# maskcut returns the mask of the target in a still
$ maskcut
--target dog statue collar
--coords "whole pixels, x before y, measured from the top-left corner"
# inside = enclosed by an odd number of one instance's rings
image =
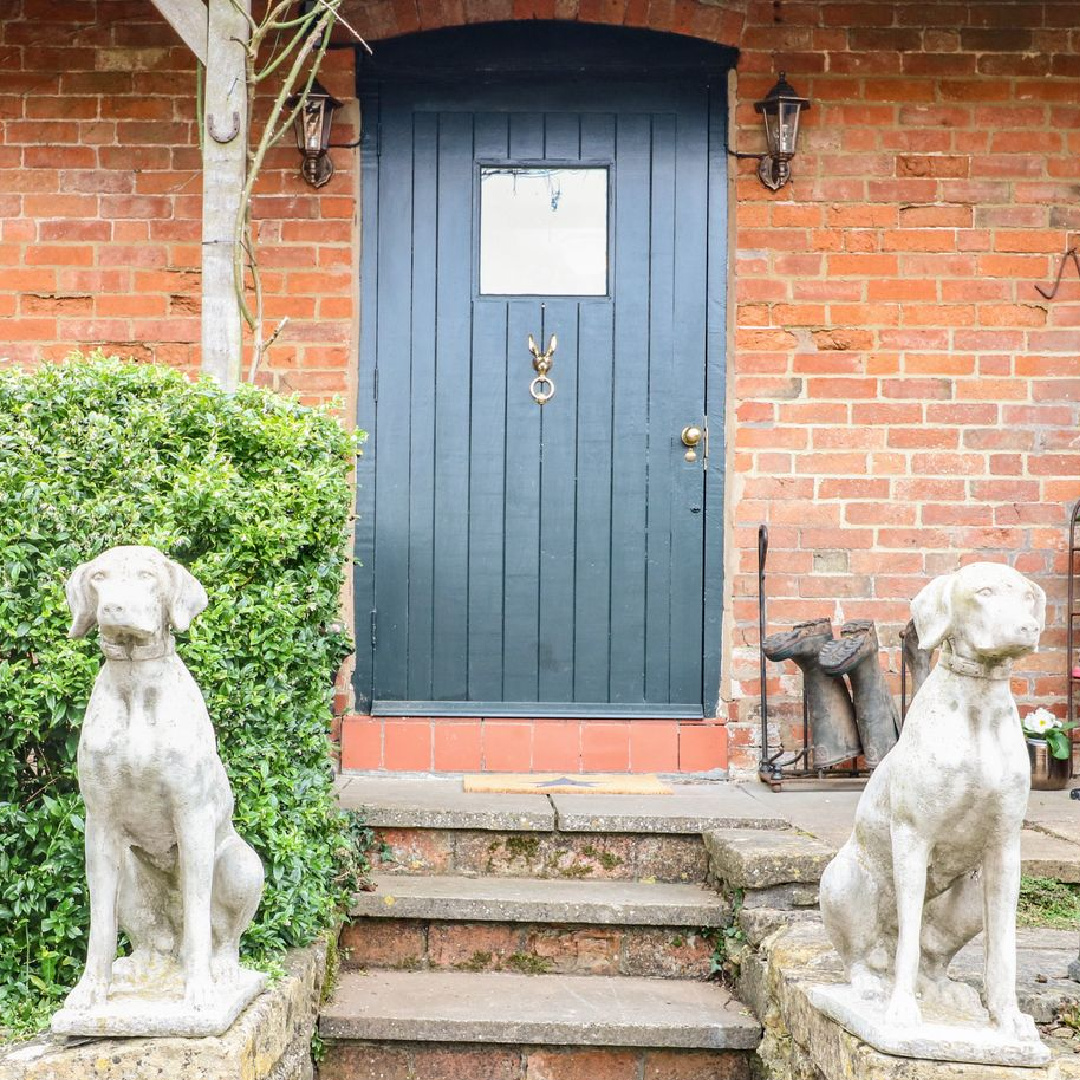
[[[1011,676],[1011,662],[1007,660],[994,664],[987,664],[956,655],[946,641],[942,648],[939,662],[945,667],[957,674],[992,680],[1008,680]]]
[[[132,644],[126,644],[114,641],[110,641],[103,636],[99,635],[99,644],[104,655],[108,660],[137,661],[158,659],[175,654],[175,644],[172,634],[166,634],[160,639],[146,645]]]

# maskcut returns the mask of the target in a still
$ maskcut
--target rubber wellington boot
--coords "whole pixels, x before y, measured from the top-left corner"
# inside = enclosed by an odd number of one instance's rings
[[[907,700],[909,705],[914,698],[930,671],[932,651],[921,649],[918,644],[918,635],[913,619],[906,626],[902,633],[902,650],[910,680]]]
[[[818,657],[824,645],[834,640],[831,622],[826,618],[796,625],[792,630],[770,635],[761,645],[767,659],[775,661],[792,659],[803,672],[807,716],[813,751],[813,768],[823,769],[857,757],[861,750],[853,703],[844,680],[827,675],[819,665]]]
[[[840,638],[827,644],[820,652],[819,661],[823,671],[835,676],[847,675],[851,683],[854,708],[867,766],[873,770],[896,742],[900,727],[898,710],[889,690],[879,662],[879,643],[873,620],[850,620],[843,625]]]

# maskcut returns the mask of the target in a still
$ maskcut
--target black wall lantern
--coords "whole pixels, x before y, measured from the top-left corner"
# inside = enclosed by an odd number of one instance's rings
[[[754,109],[764,117],[768,153],[760,158],[758,177],[764,185],[772,190],[777,190],[785,184],[790,177],[789,163],[796,150],[801,109],[810,109],[811,100],[799,96],[787,81],[785,73],[781,72],[778,81],[770,90],[764,99],[755,102]]]
[[[317,80],[313,80],[308,92],[303,98],[299,95],[288,98],[287,106],[294,109],[300,106],[294,121],[294,127],[298,148],[303,158],[301,172],[307,183],[316,188],[323,187],[331,178],[334,171],[333,164],[328,155],[333,114],[342,104],[330,95]]]

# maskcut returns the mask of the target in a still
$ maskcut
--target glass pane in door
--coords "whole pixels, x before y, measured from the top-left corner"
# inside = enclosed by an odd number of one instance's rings
[[[480,168],[480,293],[488,295],[559,295],[604,296],[608,290],[608,170],[604,168],[566,168],[499,165]]]

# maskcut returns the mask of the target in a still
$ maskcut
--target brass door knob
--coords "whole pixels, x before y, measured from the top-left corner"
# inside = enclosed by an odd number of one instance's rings
[[[701,441],[704,433],[700,427],[690,425],[683,428],[681,434],[681,441],[688,448],[684,456],[685,460],[689,462],[693,462],[697,460],[697,453],[696,448]]]

